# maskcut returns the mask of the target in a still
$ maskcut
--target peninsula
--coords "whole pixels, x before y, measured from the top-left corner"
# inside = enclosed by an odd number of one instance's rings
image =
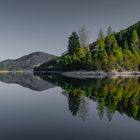
[[[64,52],[61,56],[51,60],[51,61],[44,63],[38,67],[34,68],[34,72],[41,72],[62,73],[67,76],[71,74],[76,75],[81,75],[79,74],[88,75],[102,75],[106,74],[121,75],[139,75],[140,65],[140,22],[137,22],[137,23],[119,32],[115,33],[110,26],[108,27],[106,35],[100,29],[98,37],[96,41],[92,43],[87,44],[87,38],[88,38],[86,29],[84,27],[82,28],[80,33],[74,32],[71,34],[68,40],[68,44],[67,51]]]

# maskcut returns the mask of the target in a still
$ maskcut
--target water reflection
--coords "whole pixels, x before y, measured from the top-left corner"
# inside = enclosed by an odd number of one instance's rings
[[[121,114],[125,114],[130,117],[136,120],[140,120],[140,79],[137,77],[114,78],[96,79],[85,79],[87,80],[81,79],[74,79],[62,77],[57,75],[53,76],[39,75],[41,78],[50,82],[57,84],[57,86],[59,86],[63,89],[63,93],[68,99],[69,109],[74,116],[78,116],[84,120],[84,121],[88,119],[89,113],[89,105],[91,101],[93,101],[97,103],[97,109],[99,118],[102,120],[104,116],[107,116],[109,122],[110,121],[111,121],[116,111],[117,111]]]
[[[109,122],[110,121],[111,121],[116,111],[117,111],[121,114],[125,114],[130,117],[136,120],[140,120],[140,78],[136,77],[109,78],[99,79],[76,79],[63,77],[59,75],[50,75],[42,74],[34,75],[31,73],[9,73],[5,74],[0,74],[0,81],[7,83],[15,83],[27,88],[38,91],[41,91],[49,89],[58,86],[62,88],[62,93],[67,99],[68,103],[68,107],[70,111],[73,116],[77,116],[83,120],[84,121],[86,121],[89,117],[90,103],[92,102],[96,102],[97,104],[97,109],[98,115],[101,120],[105,117],[107,117]]]
[[[33,73],[26,72],[22,73],[10,72],[12,73],[0,73],[0,81],[5,83],[12,84],[12,83],[20,85],[26,88],[28,88],[32,90],[38,91],[42,91],[55,87],[55,85],[47,81],[43,80],[37,76],[33,75]]]
[[[116,78],[112,79],[108,78],[102,79],[79,79],[75,79],[67,78],[55,75],[34,75],[30,73],[9,73],[4,75],[0,75],[0,80],[7,83],[16,83],[11,85],[5,84],[0,82],[0,128],[0,138],[5,140],[8,139],[20,140],[24,139],[28,140],[33,139],[48,139],[53,140],[57,139],[66,140],[78,140],[76,139],[84,140],[88,138],[90,140],[97,139],[106,139],[123,140],[125,139],[130,140],[135,139],[139,139],[140,135],[139,136],[140,122],[139,124],[140,116],[140,85],[140,81],[138,77],[128,78]],[[22,87],[15,85],[18,84],[30,89],[29,90]],[[49,90],[47,89],[52,88]],[[38,94],[43,93],[45,94]]]

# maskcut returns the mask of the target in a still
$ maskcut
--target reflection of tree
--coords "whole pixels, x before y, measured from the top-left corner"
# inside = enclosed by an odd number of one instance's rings
[[[78,90],[76,90],[72,93],[69,93],[68,99],[69,105],[69,109],[75,117],[75,114],[76,116],[79,111],[80,105],[83,98],[83,95],[82,91]]]
[[[97,110],[98,110],[98,114],[101,120],[103,119],[105,111],[104,112],[105,107],[105,103],[104,99],[101,98],[99,102],[101,103],[98,103]]]
[[[89,115],[89,104],[90,100],[88,98],[84,98],[81,103],[80,105],[79,112],[79,117],[84,121],[86,121]]]
[[[75,88],[72,85],[68,87],[68,84],[66,90],[68,91],[69,97],[74,97],[72,98],[71,99],[71,103],[69,100],[70,105],[70,109],[73,113],[75,115],[79,113],[79,116],[82,118],[88,117],[88,111],[89,111],[88,107],[84,102],[86,97],[87,98],[92,99],[96,101],[98,106],[97,107],[99,117],[102,119],[105,112],[109,121],[111,121],[114,114],[116,110],[120,112],[122,114],[126,114],[130,117],[132,117],[137,120],[140,120],[140,85],[138,81],[138,78],[120,78],[116,79],[101,79],[103,80],[95,79],[93,82],[92,87],[91,84],[85,86],[85,87],[78,85],[80,86]],[[75,94],[74,95],[74,96],[71,95]]]
[[[112,120],[114,113],[108,106],[106,109],[107,118],[109,122]]]
[[[63,91],[65,91],[65,95],[67,94],[69,105],[69,109],[72,113],[73,115],[77,115],[84,120],[86,120],[89,114],[89,101],[86,99],[92,100],[97,102],[97,108],[100,119],[102,119],[105,113],[109,121],[111,121],[114,114],[116,110],[122,114],[124,114],[137,120],[140,120],[140,80],[138,77],[118,78],[112,78],[114,79],[108,78],[102,79],[84,80],[72,79],[60,77],[58,78],[55,77],[55,79],[48,79],[54,82],[57,82],[57,85],[62,87]]]

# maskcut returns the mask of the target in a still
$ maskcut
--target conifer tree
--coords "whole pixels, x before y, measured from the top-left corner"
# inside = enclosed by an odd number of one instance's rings
[[[133,30],[132,36],[131,37],[131,41],[130,48],[133,54],[138,48],[138,38],[139,40],[138,35],[136,31],[137,30]]]
[[[129,46],[127,41],[126,39],[123,46],[123,50],[128,50],[129,48]]]
[[[92,61],[92,56],[90,50],[86,55],[86,61],[89,63],[93,62]]]
[[[71,36],[69,37],[68,48],[68,53],[71,54],[69,55],[78,54],[80,49],[80,45],[79,38],[76,32],[73,32]]]
[[[107,54],[109,54],[114,50],[118,49],[118,45],[117,41],[113,32],[108,36],[106,38],[105,43],[105,47]]]
[[[97,43],[100,49],[104,49],[105,47],[105,39],[104,34],[102,30],[100,30],[98,37]]]

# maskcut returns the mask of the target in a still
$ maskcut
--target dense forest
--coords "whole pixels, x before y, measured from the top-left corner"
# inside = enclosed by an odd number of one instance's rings
[[[106,35],[105,36],[103,30],[100,30],[99,33],[97,40],[93,43],[88,43],[88,33],[85,27],[81,27],[83,28],[77,33],[78,32],[73,32],[70,36],[68,40],[68,44],[67,51],[61,56],[47,63],[42,64],[42,65],[37,68],[33,69],[36,71],[63,71],[84,70],[95,70],[102,71],[100,70],[107,71],[136,71],[140,70],[140,21],[132,26],[126,29],[119,32],[115,33],[110,26],[108,27]]]

